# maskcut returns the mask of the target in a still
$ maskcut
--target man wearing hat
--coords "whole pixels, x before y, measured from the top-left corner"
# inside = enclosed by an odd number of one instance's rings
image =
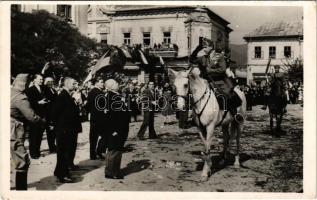
[[[16,190],[27,190],[27,173],[30,162],[29,154],[28,154],[24,145],[25,137],[25,128],[26,123],[39,124],[44,123],[44,119],[42,119],[37,115],[31,107],[30,103],[27,97],[24,93],[28,77],[28,74],[19,74],[15,79],[12,85],[11,90],[11,108],[10,112],[11,120],[10,122],[11,126],[11,137],[10,141],[11,153],[12,165],[13,163],[16,173]]]
[[[241,122],[243,120],[243,116],[239,113],[237,113],[237,108],[241,105],[242,101],[238,95],[234,90],[234,84],[232,81],[233,79],[229,77],[232,76],[232,71],[229,70],[229,61],[230,51],[222,51],[222,53],[220,49],[214,49],[213,42],[203,37],[199,44],[193,52],[190,57],[190,63],[197,64],[201,72],[203,78],[204,78],[216,89],[221,89],[217,90],[220,94],[225,96],[227,99],[227,108],[229,112],[230,112],[237,122]],[[198,53],[204,49],[204,55],[200,57],[197,57]]]

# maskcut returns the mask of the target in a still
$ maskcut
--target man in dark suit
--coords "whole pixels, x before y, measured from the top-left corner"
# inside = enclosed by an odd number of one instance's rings
[[[128,136],[129,129],[129,125],[130,117],[128,109],[123,99],[122,95],[118,93],[119,87],[118,83],[112,79],[108,79],[105,84],[107,89],[107,103],[106,107],[107,109],[104,120],[107,124],[104,129],[106,130],[107,151],[106,156],[105,174],[105,178],[114,179],[122,179],[123,175],[120,170],[122,155],[124,148],[124,144]]]
[[[70,175],[69,168],[73,168],[74,166],[73,162],[75,155],[77,144],[78,133],[82,131],[79,109],[71,95],[71,93],[75,88],[77,83],[74,79],[66,77],[63,82],[63,89],[57,97],[53,107],[51,116],[54,124],[56,136],[57,148],[57,161],[55,170],[54,175],[63,183],[68,182],[72,182]]]
[[[103,89],[104,89],[104,82],[102,78],[101,77],[97,77],[97,78],[93,80],[94,87],[89,91],[87,101],[86,107],[88,112],[90,112],[90,132],[89,136],[90,146],[90,159],[93,160],[97,159],[97,155],[99,158],[103,158],[102,153],[105,152],[105,139],[103,131],[104,121],[104,115],[105,115],[104,111],[105,101]],[[99,135],[101,138],[98,143],[98,139]]]
[[[45,118],[45,107],[48,102],[44,95],[42,84],[43,84],[43,78],[40,74],[36,74],[34,79],[33,82],[33,86],[32,86],[26,90],[26,94],[30,102],[30,104],[35,113],[42,118]],[[40,148],[42,140],[44,129],[44,127],[43,127],[38,124],[31,124],[30,126],[30,130],[31,134],[29,136],[29,142],[30,156],[34,159],[38,159],[40,156]]]
[[[50,153],[55,153],[56,151],[56,146],[55,142],[56,138],[55,133],[53,129],[53,126],[50,114],[52,111],[52,106],[57,96],[58,95],[56,90],[53,87],[54,83],[54,79],[51,77],[46,77],[44,83],[43,91],[44,93],[45,98],[49,101],[48,102],[45,107],[45,115],[47,123],[45,128],[46,132],[48,145]]]
[[[143,105],[142,109],[144,114],[143,118],[143,122],[137,135],[140,140],[142,140],[144,139],[144,135],[147,128],[148,126],[149,128],[149,138],[152,139],[156,139],[157,137],[154,127],[154,112],[156,103],[155,99],[154,86],[154,82],[150,82],[149,81],[147,89],[146,87],[141,97],[142,107]]]

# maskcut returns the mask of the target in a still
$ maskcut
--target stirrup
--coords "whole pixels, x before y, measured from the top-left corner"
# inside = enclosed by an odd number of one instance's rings
[[[235,121],[238,123],[242,123],[244,120],[244,118],[242,114],[241,113],[237,113],[234,117]]]

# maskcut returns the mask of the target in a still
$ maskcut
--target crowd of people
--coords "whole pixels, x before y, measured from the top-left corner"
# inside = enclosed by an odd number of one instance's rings
[[[264,84],[253,84],[249,85],[245,85],[241,86],[246,96],[247,102],[247,108],[248,110],[252,110],[252,106],[261,105],[265,104],[264,103],[266,87],[268,87]],[[289,90],[288,88],[289,96],[288,103],[291,104],[302,104],[303,102],[303,86],[301,82],[297,82],[289,83]]]
[[[159,111],[165,116],[164,124],[170,123],[170,116],[174,113],[172,107],[172,99],[173,89],[167,82],[162,86],[154,86],[154,82],[150,81],[146,84],[125,77],[121,74],[115,74],[111,77],[98,76],[83,84],[79,84],[75,79],[68,77],[62,78],[58,81],[37,73],[29,82],[30,75],[26,74],[19,74],[13,81],[11,91],[11,120],[11,126],[19,126],[11,131],[11,146],[12,162],[17,170],[16,179],[16,190],[27,190],[27,173],[30,162],[26,148],[23,144],[26,138],[29,142],[29,154],[32,159],[40,159],[43,134],[46,134],[50,154],[56,153],[57,157],[54,173],[60,183],[72,182],[71,171],[79,169],[74,163],[77,146],[78,135],[82,130],[82,122],[89,121],[90,125],[89,138],[91,160],[106,159],[105,178],[119,179],[123,178],[120,169],[121,158],[125,142],[128,136],[129,124],[132,120],[138,121],[138,117],[143,112],[143,122],[137,135],[140,140],[144,140],[145,131],[149,127],[149,139],[156,139],[157,135],[154,128],[154,113],[158,111],[156,107],[163,108]],[[15,146],[18,141],[19,147]]]
[[[29,155],[24,144],[26,138],[29,142],[29,150],[31,159],[40,159],[43,134],[46,133],[49,152],[57,155],[56,166],[53,172],[59,182],[64,183],[73,182],[71,172],[80,168],[74,162],[77,147],[78,135],[82,130],[82,121],[89,121],[90,125],[89,136],[89,156],[91,160],[101,159],[105,160],[105,178],[116,179],[122,179],[123,175],[120,171],[121,158],[129,132],[129,124],[133,119],[138,122],[138,116],[142,113],[143,121],[137,134],[138,140],[143,140],[147,129],[149,129],[148,139],[158,139],[155,129],[155,112],[160,112],[164,117],[164,124],[172,123],[170,116],[175,114],[179,122],[179,128],[184,131],[188,126],[189,109],[191,98],[185,100],[188,105],[185,110],[176,110],[176,103],[177,97],[175,89],[167,79],[158,84],[151,80],[144,84],[130,78],[117,72],[108,75],[102,74],[96,75],[90,80],[81,84],[72,77],[64,77],[55,81],[53,77],[37,74],[29,81],[29,74],[18,74],[12,83],[11,94],[11,157],[16,173],[16,190],[27,190],[27,173],[30,163]],[[191,56],[190,61],[197,64],[203,76],[211,85],[214,89],[225,93],[228,97],[228,110],[238,123],[242,120],[236,108],[242,103],[235,91],[236,81],[233,73],[228,66],[228,51],[215,51],[210,41],[203,41],[195,50]],[[247,109],[252,110],[252,105],[266,104],[265,99],[267,84],[260,86],[240,86],[247,96]],[[302,100],[302,83],[295,83],[288,86],[289,102],[296,103]],[[198,52],[204,50],[208,56],[197,57]]]

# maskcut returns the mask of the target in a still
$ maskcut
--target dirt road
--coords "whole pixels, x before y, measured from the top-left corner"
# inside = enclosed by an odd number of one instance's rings
[[[187,133],[179,133],[177,121],[171,125],[163,125],[161,115],[157,115],[155,119],[155,127],[160,139],[152,140],[138,141],[135,137],[141,122],[131,123],[130,128],[129,138],[126,144],[126,152],[124,153],[121,167],[125,176],[124,180],[110,180],[104,178],[104,161],[89,161],[89,143],[88,139],[89,123],[83,123],[84,131],[79,135],[78,148],[75,162],[80,166],[80,170],[72,172],[76,182],[69,184],[59,184],[53,175],[56,159],[56,154],[48,154],[46,139],[42,142],[43,156],[38,160],[33,160],[30,167],[28,184],[29,190],[83,190],[106,191],[179,191],[234,192],[302,192],[303,162],[303,117],[302,108],[298,105],[289,105],[287,114],[282,124],[282,128],[286,131],[286,135],[279,138],[273,137],[268,133],[268,111],[263,111],[257,106],[249,111],[243,134],[241,138],[241,158],[242,168],[236,169],[230,164],[224,167],[215,165],[215,170],[209,180],[203,183],[199,181],[202,167],[201,154],[203,147],[195,127],[188,129]],[[218,128],[212,152],[214,164],[216,164],[222,149],[221,135]]]

